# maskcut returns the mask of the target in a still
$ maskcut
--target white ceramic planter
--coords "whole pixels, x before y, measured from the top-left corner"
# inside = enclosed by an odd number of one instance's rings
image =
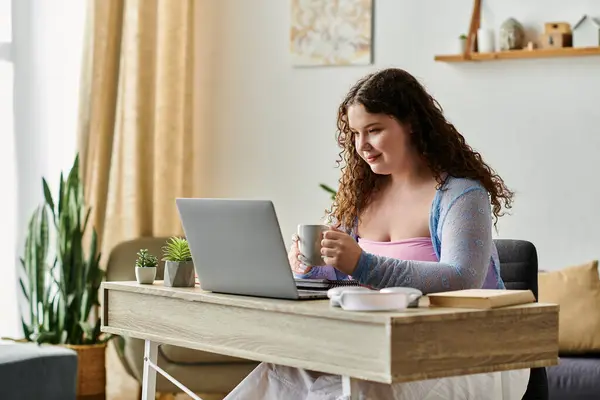
[[[141,284],[152,284],[155,279],[157,271],[157,267],[135,267],[135,271],[136,277],[137,282]]]

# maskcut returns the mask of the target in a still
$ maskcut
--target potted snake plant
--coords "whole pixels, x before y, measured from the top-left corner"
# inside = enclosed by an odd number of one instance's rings
[[[141,249],[137,254],[137,258],[135,264],[135,273],[137,282],[141,284],[152,284],[156,277],[157,267],[158,261],[157,257],[149,253],[147,249]]]
[[[100,255],[96,230],[90,218],[90,209],[86,204],[79,168],[79,157],[76,156],[72,167],[66,176],[61,173],[58,190],[53,193],[45,178],[41,179],[44,200],[32,213],[26,234],[26,238],[21,260],[20,286],[26,307],[22,310],[21,319],[24,336],[23,341],[67,347],[77,351],[78,360],[77,398],[104,398],[106,386],[105,351],[107,342],[112,336],[101,332],[99,289],[105,274],[100,267]],[[90,233],[89,240],[86,240],[86,233]]]
[[[163,249],[163,261],[165,261],[164,278],[164,286],[175,287],[191,287],[195,286],[195,272],[189,245],[186,239],[173,236],[169,239]]]

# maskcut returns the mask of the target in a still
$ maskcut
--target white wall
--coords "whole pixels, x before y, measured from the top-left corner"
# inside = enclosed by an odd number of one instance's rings
[[[82,52],[86,2],[79,0],[63,0],[50,2],[43,0],[12,0],[14,82],[14,122],[16,177],[16,188],[7,188],[16,200],[16,210],[9,210],[14,224],[12,234],[16,248],[16,258],[22,257],[28,222],[34,210],[43,200],[42,177],[46,178],[54,193],[58,190],[60,171],[68,171],[73,161],[76,149],[76,139],[80,69]],[[18,266],[7,261],[14,257],[5,257],[6,261],[0,269],[4,268],[8,270],[0,280],[0,304],[8,306],[0,312],[0,335],[18,336],[21,329],[20,317],[16,311],[16,283],[14,271],[9,270]]]
[[[454,52],[456,36],[468,29],[472,0],[377,0],[375,15],[375,66],[364,67],[292,68],[288,51],[289,0],[211,0],[221,4],[214,39],[218,45],[214,59],[200,59],[199,68],[209,64],[218,72],[212,85],[197,88],[214,92],[209,129],[215,148],[211,161],[214,168],[214,196],[274,199],[286,241],[291,236],[297,223],[316,221],[329,204],[328,196],[318,188],[318,182],[337,185],[338,170],[333,167],[338,151],[334,140],[336,109],[345,92],[356,79],[374,69],[392,66],[404,68],[418,77],[442,104],[448,117],[517,193],[512,215],[500,220],[499,237],[530,239],[538,248],[541,268],[553,269],[600,256],[600,214],[597,207],[600,192],[597,161],[600,148],[600,57],[511,61],[471,64],[446,64],[433,62],[434,54]],[[510,15],[541,31],[544,22],[556,20],[574,22],[584,13],[600,16],[600,1],[576,0],[567,3],[562,0],[489,0],[484,2],[484,22],[495,28]]]

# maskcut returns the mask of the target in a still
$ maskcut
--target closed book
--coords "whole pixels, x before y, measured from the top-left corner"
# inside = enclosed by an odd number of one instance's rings
[[[489,309],[535,302],[535,298],[531,290],[513,290],[491,289],[468,289],[462,290],[438,293],[433,293],[428,295],[430,306],[437,307],[466,308],[485,309]]]

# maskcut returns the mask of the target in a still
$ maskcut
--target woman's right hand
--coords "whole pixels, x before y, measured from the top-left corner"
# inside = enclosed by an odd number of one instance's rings
[[[299,275],[303,275],[309,272],[312,268],[311,266],[305,265],[302,261],[303,258],[301,254],[299,249],[298,242],[299,238],[297,234],[293,234],[292,243],[289,253],[288,251],[288,259],[292,270],[295,274]]]

